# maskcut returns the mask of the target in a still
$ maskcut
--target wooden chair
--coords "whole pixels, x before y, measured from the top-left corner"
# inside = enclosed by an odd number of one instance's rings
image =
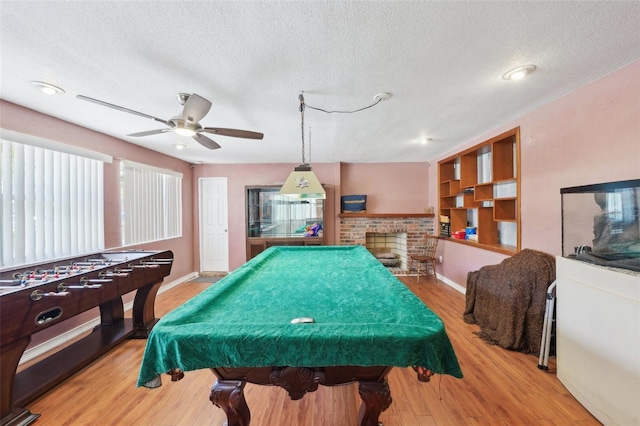
[[[430,235],[425,237],[424,245],[420,254],[416,254],[410,255],[410,260],[409,271],[413,268],[414,261],[418,262],[417,277],[417,283],[419,283],[420,272],[422,263],[425,263],[425,269],[428,273],[429,265],[431,265],[434,277],[437,282],[436,267],[436,250],[439,238],[435,236]]]

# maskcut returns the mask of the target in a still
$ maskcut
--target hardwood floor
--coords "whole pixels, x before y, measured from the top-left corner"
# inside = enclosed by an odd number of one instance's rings
[[[549,373],[537,369],[538,357],[505,350],[486,343],[474,334],[478,327],[463,323],[464,296],[445,284],[424,278],[417,286],[414,278],[401,280],[442,318],[459,359],[465,377],[459,380],[449,376],[436,376],[428,383],[418,382],[412,369],[395,368],[388,377],[393,403],[380,417],[385,426],[458,425],[595,425],[601,424],[571,396],[555,376],[555,359],[550,360]],[[215,378],[209,370],[187,372],[181,381],[171,382],[167,376],[163,377],[163,386],[157,389],[136,388],[136,379],[146,340],[130,340],[119,346],[42,397],[27,406],[31,411],[42,415],[35,425],[154,425],[222,425],[226,418],[223,412],[209,402],[209,392]],[[245,393],[252,417],[252,426],[330,426],[356,425],[360,399],[355,384],[329,388],[322,387],[298,401],[291,401],[282,388],[247,384]],[[159,295],[156,304],[156,315],[161,316],[207,287],[208,283],[186,283]]]

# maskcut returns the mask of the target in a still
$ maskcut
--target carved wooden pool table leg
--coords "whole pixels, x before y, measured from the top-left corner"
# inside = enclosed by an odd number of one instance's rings
[[[389,407],[392,401],[388,384],[386,379],[381,382],[359,382],[359,393],[362,399],[363,403],[361,406],[359,415],[360,421],[360,426],[378,426],[380,414]]]
[[[244,396],[243,390],[246,382],[241,380],[218,380],[212,388],[209,399],[215,405],[219,407],[226,413],[228,426],[248,426],[250,422],[250,412]]]

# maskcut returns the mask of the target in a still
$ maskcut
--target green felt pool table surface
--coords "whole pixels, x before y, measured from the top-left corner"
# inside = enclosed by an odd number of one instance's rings
[[[372,380],[384,382],[390,367],[421,366],[432,372],[462,377],[462,373],[442,321],[362,246],[279,246],[266,250],[203,292],[165,316],[157,323],[149,336],[137,385],[152,387],[160,386],[160,375],[172,371],[184,372],[211,367],[220,379],[251,377],[247,370],[261,371],[256,382],[277,380],[258,368],[285,367],[329,367],[359,368],[363,376],[380,375]],[[290,323],[293,319],[302,317],[313,318],[313,323]],[[381,367],[385,370],[365,370],[370,367]]]
[[[178,368],[184,371],[221,366],[232,367],[286,365],[291,366],[352,365],[424,366],[435,372],[461,376],[460,369],[441,320],[361,246],[320,246],[316,247],[274,247],[262,253],[202,293],[167,315],[155,326],[149,338],[142,366],[139,384],[143,385],[159,374]],[[291,319],[310,316],[316,323],[291,324]]]

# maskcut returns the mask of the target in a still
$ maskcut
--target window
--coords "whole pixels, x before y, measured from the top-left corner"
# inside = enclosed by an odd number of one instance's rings
[[[7,268],[96,252],[104,249],[104,236],[103,161],[111,161],[111,157],[46,140],[9,131],[3,129],[0,141],[0,197],[2,204],[0,211],[0,268]]]
[[[175,172],[129,161],[123,159],[120,166],[121,184],[121,209],[122,231],[122,245],[130,245],[178,237],[182,236],[182,196],[181,192],[182,184],[182,174]]]

